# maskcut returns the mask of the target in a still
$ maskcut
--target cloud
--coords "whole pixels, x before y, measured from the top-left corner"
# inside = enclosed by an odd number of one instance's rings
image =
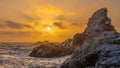
[[[0,19],[0,28],[5,28],[6,27],[19,29],[26,28],[32,28],[32,26],[26,24],[22,24],[15,22],[7,20]]]
[[[8,31],[0,31],[0,34],[3,35],[9,35],[14,34],[14,32]]]
[[[4,28],[6,26],[3,24],[4,20],[2,19],[0,19],[0,28]]]
[[[17,12],[17,15],[18,13],[20,17],[31,22],[31,21],[36,20],[41,20],[40,17],[39,17],[36,15],[31,16],[31,15],[26,14],[22,12]]]
[[[79,23],[72,23],[73,26],[79,26]]]
[[[13,28],[19,28],[17,29],[22,28],[32,28],[30,25],[22,24],[11,21],[5,21],[5,23],[8,27]]]
[[[56,17],[52,20],[61,20],[59,21],[65,20],[65,16],[61,15],[60,15]]]
[[[65,29],[65,27],[64,27],[62,22],[54,22],[53,25],[56,26],[61,29]]]
[[[22,36],[20,35],[24,36],[37,35],[41,35],[42,33],[41,32],[33,31],[34,32],[26,31],[19,31],[15,32],[11,31],[0,31],[0,35],[13,35]]]
[[[0,24],[0,28],[3,28],[6,27],[2,24]]]

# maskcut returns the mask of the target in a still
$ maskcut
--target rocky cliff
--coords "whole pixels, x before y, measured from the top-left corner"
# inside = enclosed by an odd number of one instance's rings
[[[89,20],[87,26],[87,27],[84,32],[85,33],[80,34],[76,34],[73,39],[72,44],[74,43],[75,48],[75,52],[73,53],[71,58],[67,59],[61,66],[61,68],[110,68],[110,67],[114,68],[118,67],[119,68],[120,66],[120,35],[114,28],[111,24],[111,20],[112,19],[108,18],[107,13],[108,13],[107,8],[103,8],[95,12]]]

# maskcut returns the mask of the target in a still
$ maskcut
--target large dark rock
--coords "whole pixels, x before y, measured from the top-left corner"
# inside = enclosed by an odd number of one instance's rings
[[[55,43],[46,43],[48,44],[42,43],[44,44],[40,43],[39,46],[38,46],[34,48],[33,49],[31,53],[30,52],[29,56],[36,57],[50,58],[51,57],[58,57],[67,55],[71,53],[71,51],[61,47],[58,45],[53,44]]]
[[[87,68],[85,67],[90,68],[90,67],[99,68],[103,68],[116,67],[120,67],[120,45],[112,44],[105,44],[101,45],[93,45],[89,46],[82,50],[77,54],[75,54],[69,59],[64,62],[61,66],[61,68]]]
[[[74,46],[78,46],[74,49],[76,49],[74,53],[72,54],[71,58],[67,59],[62,65],[61,63],[61,68],[111,68],[109,67],[116,68],[116,67],[120,68],[120,35],[114,28],[111,24],[111,21],[109,17],[108,19],[107,13],[107,9],[105,8],[103,8],[99,10],[94,13],[91,18],[90,18],[84,33],[80,35],[79,34],[75,35],[74,43],[75,42],[77,41]]]

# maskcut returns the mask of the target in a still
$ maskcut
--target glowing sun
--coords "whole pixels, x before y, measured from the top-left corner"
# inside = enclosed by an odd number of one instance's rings
[[[46,27],[48,28],[45,30],[50,31],[53,29],[51,27]]]

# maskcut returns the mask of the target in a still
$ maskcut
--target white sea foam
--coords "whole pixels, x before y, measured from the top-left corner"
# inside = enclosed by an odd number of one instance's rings
[[[31,49],[35,46],[29,46],[29,44],[20,44],[19,43],[15,44],[14,45],[12,44],[8,44],[10,45],[6,44],[0,44],[0,68],[44,68],[55,67],[59,68],[60,64],[66,59],[70,57],[71,56],[66,56],[54,58],[36,58],[28,56],[28,54],[33,50]]]

